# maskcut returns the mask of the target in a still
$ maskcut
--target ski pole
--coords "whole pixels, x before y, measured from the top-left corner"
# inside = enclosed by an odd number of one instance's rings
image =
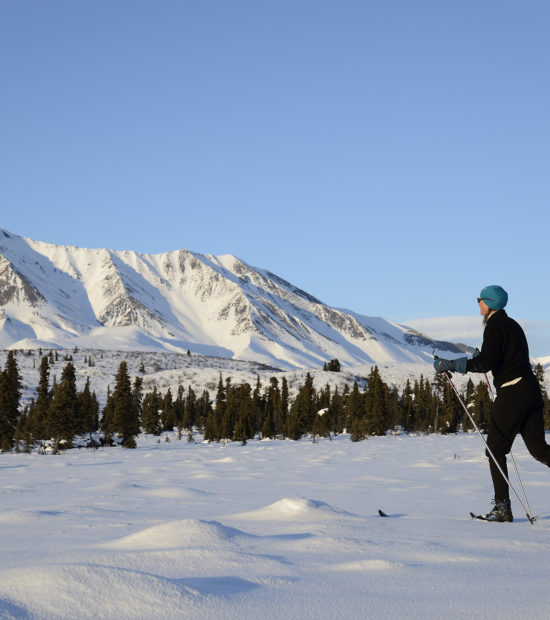
[[[510,455],[516,474],[518,481],[520,485],[523,496],[529,512],[531,515],[531,510],[521,478],[519,472],[514,456],[510,449]],[[485,378],[488,388],[489,393],[492,401],[494,402],[494,397],[492,389],[486,373],[484,373]]]
[[[466,406],[459,394],[448,372],[444,370],[443,374],[447,377],[447,379],[473,426],[485,445],[487,452],[490,456],[500,472],[507,484],[514,494],[516,498],[525,512],[526,515],[529,522],[533,525],[536,517],[531,516],[530,511],[527,509],[507,477],[490,448]]]

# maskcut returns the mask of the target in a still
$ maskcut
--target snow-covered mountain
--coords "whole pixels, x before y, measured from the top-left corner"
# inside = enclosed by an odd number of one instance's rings
[[[453,358],[468,347],[429,339],[413,329],[376,317],[368,317],[330,307],[267,270],[254,268],[232,255],[212,256],[181,250],[152,255],[135,252],[62,246],[31,240],[0,229],[0,348],[94,348],[127,350],[187,352],[261,362],[283,369],[318,367],[334,357],[346,365],[428,361],[434,349]]]

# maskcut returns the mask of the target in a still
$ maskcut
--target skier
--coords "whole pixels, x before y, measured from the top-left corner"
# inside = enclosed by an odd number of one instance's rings
[[[539,461],[550,467],[550,445],[546,444],[543,415],[543,401],[539,383],[532,370],[526,337],[520,325],[506,314],[504,309],[508,300],[508,293],[500,285],[491,285],[483,288],[477,300],[484,325],[483,342],[480,353],[471,359],[463,357],[454,360],[434,359],[434,365],[436,372],[492,372],[496,395],[492,408],[487,438],[487,445],[508,479],[506,456],[511,450],[516,435],[520,433],[530,454]],[[482,517],[486,520],[497,522],[513,522],[508,484],[493,460],[489,459],[490,469],[494,490],[493,508]]]

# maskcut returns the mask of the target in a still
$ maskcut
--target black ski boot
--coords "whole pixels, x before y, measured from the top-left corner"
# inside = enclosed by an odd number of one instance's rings
[[[513,517],[511,509],[511,504],[510,499],[503,501],[499,501],[493,500],[494,507],[487,514],[480,516],[484,520],[494,522],[513,522]]]

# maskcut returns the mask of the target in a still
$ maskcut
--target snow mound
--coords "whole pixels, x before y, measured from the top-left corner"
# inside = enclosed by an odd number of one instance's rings
[[[144,491],[144,495],[160,498],[187,499],[195,499],[207,497],[208,493],[199,490],[177,487],[158,487],[160,488],[155,488]]]
[[[207,521],[192,519],[185,519],[154,526],[111,542],[104,546],[117,549],[148,550],[155,549],[176,549],[186,547],[204,546],[221,544],[240,536],[249,536],[243,532],[234,528],[225,526],[216,521]]]
[[[378,559],[372,559],[370,560],[363,560],[334,564],[327,567],[327,570],[359,572],[364,571],[395,570],[404,566],[402,563]]]
[[[5,570],[0,573],[0,597],[9,600],[9,607],[5,607],[4,601],[0,601],[0,616],[18,618],[32,617],[53,618],[102,618],[106,620],[111,619],[157,618],[161,608],[164,618],[183,617],[192,610],[197,608],[203,597],[195,588],[186,586],[184,581],[171,579],[137,570],[93,565],[71,564]]]
[[[306,520],[315,519],[329,519],[341,517],[355,517],[355,515],[334,507],[324,502],[296,496],[282,499],[263,508],[253,511],[238,515],[239,517],[244,518],[267,520],[273,520],[302,519]]]

